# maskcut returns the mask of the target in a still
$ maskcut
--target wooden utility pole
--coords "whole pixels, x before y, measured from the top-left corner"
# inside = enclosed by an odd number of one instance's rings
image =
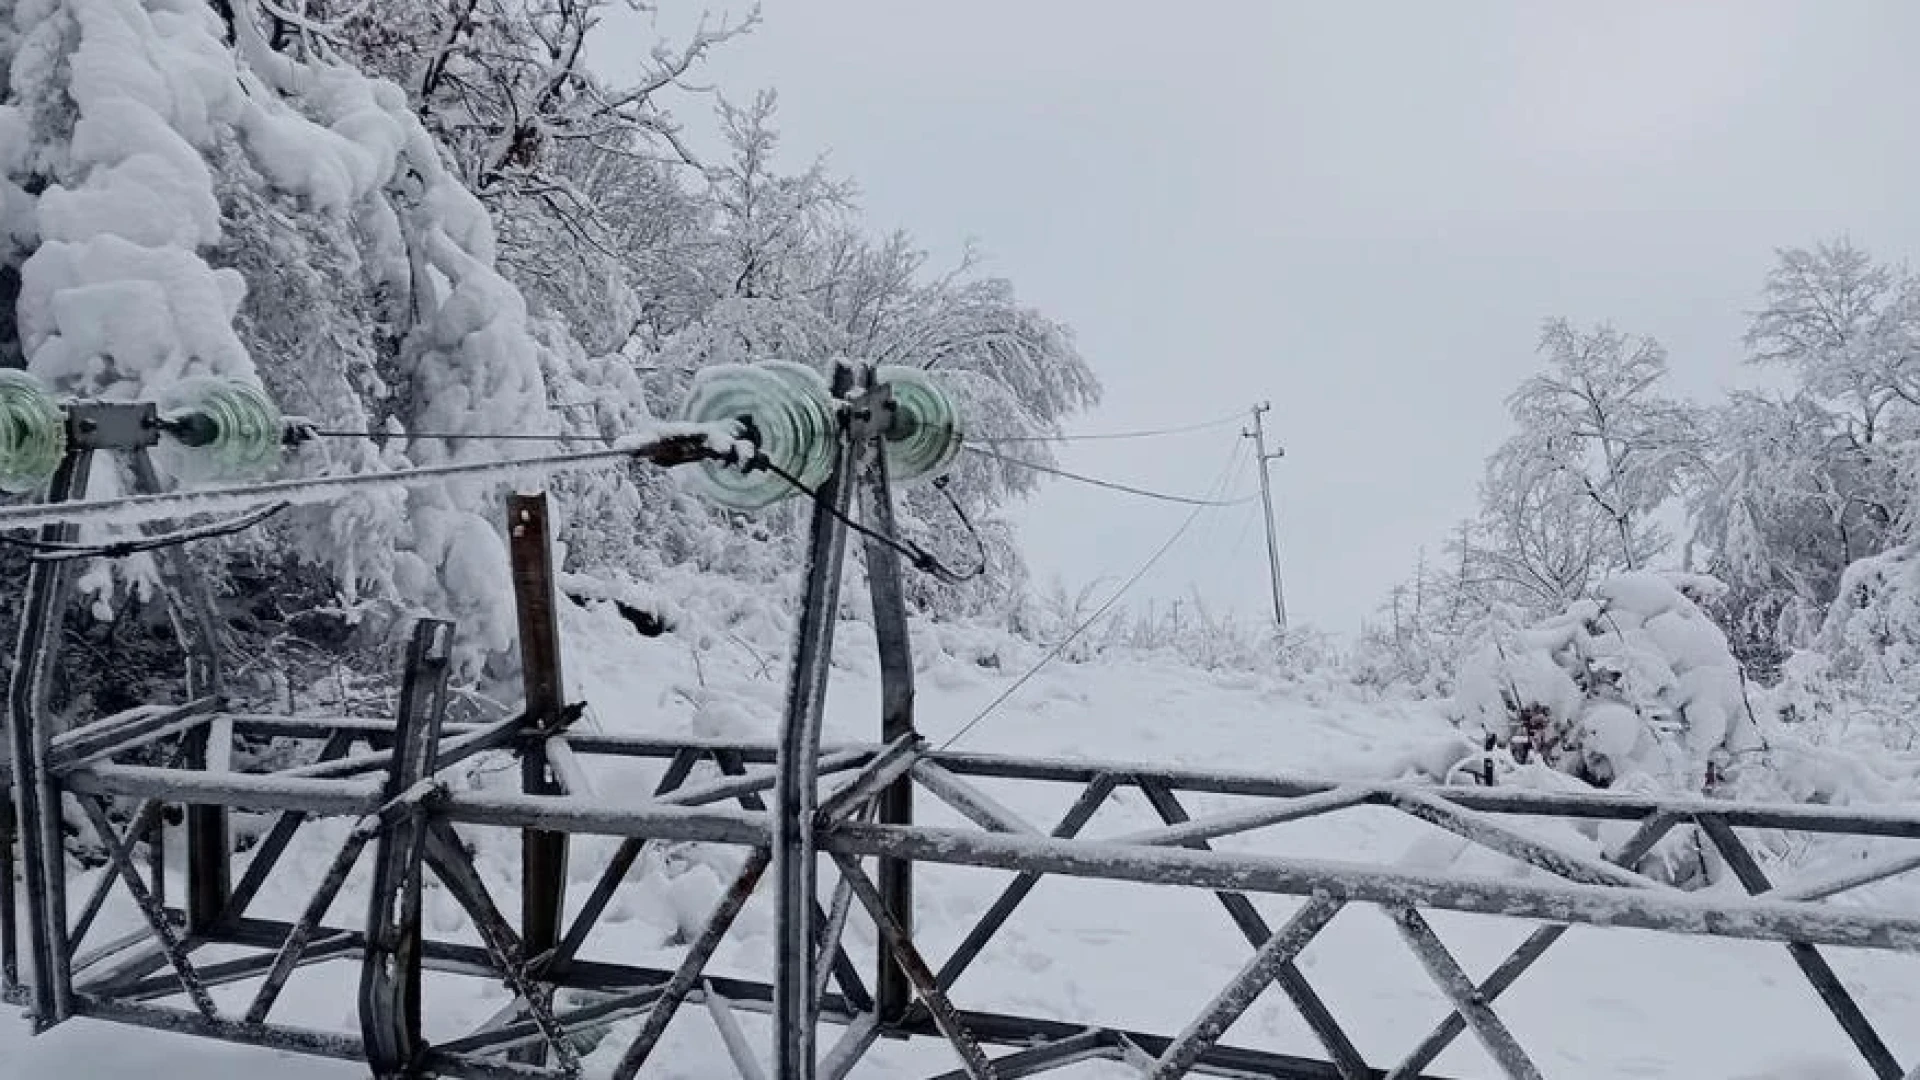
[[[561,661],[548,500],[545,491],[532,494],[512,494],[508,503],[508,532],[528,725],[521,756],[523,792],[533,795],[567,794],[550,767],[545,737],[563,732],[567,710]],[[527,829],[522,831],[522,939],[525,956],[533,957],[552,949],[561,941],[569,842],[568,834]],[[538,1043],[513,1051],[513,1061],[541,1065],[546,1047]]]
[[[1279,448],[1271,453],[1267,451],[1264,434],[1263,415],[1271,409],[1270,403],[1262,402],[1252,408],[1252,428],[1241,433],[1255,441],[1267,543],[1274,618],[1279,629],[1284,631],[1289,627],[1284,598],[1277,535],[1267,466],[1270,461],[1284,456],[1284,448]]]

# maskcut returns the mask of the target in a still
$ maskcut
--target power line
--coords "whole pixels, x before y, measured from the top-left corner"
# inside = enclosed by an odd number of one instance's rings
[[[1237,534],[1227,557],[1229,562],[1237,558],[1244,549],[1247,540],[1251,533],[1254,516],[1250,513],[1242,514],[1241,527]]]
[[[373,440],[396,438],[411,439],[430,439],[450,441],[519,441],[542,442],[573,442],[592,441],[605,443],[609,438],[601,434],[569,433],[542,434],[524,433],[469,433],[357,430],[334,430],[314,428],[301,428],[299,434],[303,437],[330,438],[363,438]]]
[[[964,450],[1005,464],[1087,484],[1152,499],[1187,505],[1237,505],[1252,500],[1251,495],[1237,499],[1211,501],[1149,490],[1118,482],[1087,476],[1044,464],[1001,454],[979,443],[1068,441],[1135,438],[1202,430],[1238,421],[1236,416],[1185,427],[1098,435],[969,439]],[[323,438],[371,438],[394,437],[417,439],[562,442],[573,441],[605,441],[604,436],[577,434],[540,435],[524,433],[392,433],[318,429],[304,429],[302,435]]]
[[[968,442],[991,445],[1018,443],[1039,443],[1143,439],[1196,432],[1237,424],[1241,419],[1241,414],[1237,412],[1226,416],[1179,426],[1106,433],[1074,433],[1051,436],[1040,435],[1028,436],[969,436]]]
[[[1182,538],[1205,510],[1231,503],[1204,502],[1195,505],[1180,525],[1118,589],[1091,615],[1072,628],[1066,636],[954,734],[944,741],[939,749],[944,752],[973,730],[1058,657],[1077,639],[1106,615]],[[1233,467],[1237,463],[1241,448],[1237,441],[1228,463],[1214,483],[1211,490],[1220,490],[1228,480]]]
[[[1213,489],[1220,493],[1237,488],[1247,463],[1245,440],[1236,440],[1236,446],[1230,457],[1226,473]],[[1229,520],[1228,515],[1211,515],[1198,525],[1192,536],[1192,544],[1197,547],[1206,547]]]
[[[412,488],[451,479],[501,473],[571,471],[624,460],[640,460],[668,466],[725,457],[736,434],[729,425],[703,425],[648,439],[623,439],[614,446],[518,458],[497,459],[336,476],[304,478],[216,488],[134,495],[52,504],[41,503],[0,506],[0,530],[22,529],[55,522],[133,524],[204,513],[247,511],[279,501],[298,506],[331,501],[354,489],[374,487]],[[1225,500],[1175,495],[1088,476],[970,445],[965,450],[1001,463],[1140,497],[1199,507],[1240,505],[1254,496]],[[563,441],[593,439],[604,442],[603,436],[536,435],[525,433],[407,435],[407,437],[482,440]],[[302,429],[315,437],[377,437],[386,433]]]
[[[259,524],[288,508],[290,504],[284,501],[263,506],[228,520],[156,535],[149,535],[95,543],[51,541],[0,534],[0,543],[33,551],[33,561],[52,562],[88,558],[119,558],[201,540],[233,535]]]
[[[1067,442],[1129,440],[1160,437],[1205,431],[1240,423],[1241,413],[1237,413],[1183,425],[1113,432],[1065,433],[1054,435],[987,436],[967,436],[966,442],[988,446],[1008,444],[1043,444]],[[308,428],[302,433],[311,437],[383,439],[387,438],[432,439],[455,441],[605,441],[605,436],[597,434],[563,433],[559,434],[385,431]]]
[[[729,458],[737,433],[732,424],[680,426],[648,439],[627,440],[611,448],[333,476],[315,477],[234,486],[63,502],[0,506],[0,531],[57,523],[135,524],[204,513],[237,512],[277,502],[299,505],[329,502],[360,488],[407,488],[490,474],[556,473],[633,460],[669,465]]]
[[[751,463],[751,467],[764,469],[786,483],[798,493],[814,502],[847,528],[866,538],[882,544],[907,559],[914,568],[950,584],[962,584],[984,574],[987,568],[987,552],[984,541],[955,498],[941,485],[942,492],[972,537],[978,551],[978,561],[975,568],[964,574],[950,569],[935,556],[913,540],[886,534],[859,521],[839,509],[818,490],[810,487],[797,477],[760,455]]]
[[[1251,495],[1229,500],[1201,498],[1164,493],[1088,476],[1028,460],[1010,457],[980,446],[966,445],[962,450],[1009,465],[1094,486],[1157,500],[1199,507],[1217,507],[1241,505],[1259,496]]]

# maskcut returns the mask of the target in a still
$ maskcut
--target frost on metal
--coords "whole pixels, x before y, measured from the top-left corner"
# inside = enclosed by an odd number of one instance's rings
[[[1152,1076],[1417,1077],[1461,1034],[1472,1033],[1509,1078],[1540,1075],[1500,1012],[1501,1000],[1571,926],[1785,943],[1824,1007],[1880,1080],[1906,1074],[1819,950],[1837,947],[1920,953],[1920,915],[1856,901],[1859,889],[1920,868],[1904,851],[1775,890],[1740,830],[1920,840],[1920,811],[1747,803],[1684,795],[1451,787],[1109,761],[933,750],[914,728],[911,656],[889,549],[867,549],[883,713],[871,744],[825,745],[820,737],[855,481],[867,482],[861,512],[883,517],[889,492],[873,446],[847,439],[817,514],[779,740],[549,730],[531,708],[483,724],[443,725],[453,636],[447,623],[422,619],[406,656],[401,703],[393,719],[235,716],[213,706],[133,710],[56,734],[31,693],[15,692],[9,719],[29,887],[22,929],[26,998],[43,1026],[82,1016],[366,1062],[381,1076],[571,1077],[601,1066],[624,1078],[670,1050],[663,1036],[687,1003],[702,1002],[742,1077],[761,1076],[762,1059],[737,1011],[773,1016],[767,1075],[782,1080],[845,1076],[885,1036],[943,1038],[971,1077],[1037,1074],[1094,1058],[1122,1061]],[[1168,1033],[968,1008],[963,972],[1016,917],[1046,875],[1212,894],[1246,941],[1246,962],[1181,1029]],[[1296,960],[1327,926],[1366,906],[1384,911],[1450,1011],[1399,1061],[1369,1059]],[[1273,856],[1251,846],[1270,829],[1308,830],[1357,814],[1387,815],[1480,853],[1479,871],[1424,868],[1361,852],[1339,859]],[[286,983],[318,964],[359,965],[354,1031],[320,1032],[274,1019]],[[1682,823],[1708,835],[1751,895],[1679,890],[1638,872],[1649,852]],[[1013,878],[958,938],[922,931],[930,867],[1011,871]],[[1435,910],[1512,919],[1531,933],[1491,974],[1476,984],[1425,920]],[[1311,1058],[1225,1042],[1234,1021],[1276,984],[1325,1054]],[[507,988],[508,1004],[464,1033],[435,1044],[421,1013],[459,978]],[[66,879],[58,804],[76,797],[112,868],[87,888]],[[598,934],[637,905],[657,907],[680,953],[669,970]],[[232,768],[206,737],[274,736],[303,749],[276,770]],[[36,672],[57,661],[45,573],[27,598],[23,654]],[[1164,824],[1094,840],[1078,834],[1105,805],[1145,800]],[[187,897],[166,895],[167,806],[186,806]],[[550,567],[516,553],[521,619],[533,620],[555,593]],[[283,869],[310,856],[321,871],[288,914],[262,904]],[[146,931],[109,942],[96,915],[124,892]],[[1026,820],[1021,788],[1063,793],[1070,808],[1057,824]],[[1570,839],[1570,822],[1632,830],[1606,857]],[[682,452],[724,450],[729,432],[660,432]],[[227,815],[246,813],[262,831],[243,857],[225,842]],[[1262,894],[1303,900],[1286,923],[1272,927],[1250,898]],[[256,983],[243,1012],[212,988]],[[700,867],[662,886],[657,867],[670,860]],[[1239,800],[1191,816],[1182,798]],[[530,923],[528,897],[543,898],[554,921]],[[652,792],[632,787],[636,762],[651,764]],[[519,758],[517,790],[492,779]],[[502,835],[520,846],[520,862],[499,859]],[[847,933],[856,906],[874,935]],[[138,808],[127,821],[105,811],[111,801]],[[836,1042],[818,1038],[821,1024],[845,1029]]]

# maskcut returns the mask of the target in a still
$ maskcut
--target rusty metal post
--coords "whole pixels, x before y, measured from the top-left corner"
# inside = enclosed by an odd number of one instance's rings
[[[776,886],[776,960],[773,984],[774,1080],[814,1080],[817,1011],[813,997],[816,972],[817,853],[815,831],[819,746],[847,539],[846,515],[852,503],[860,446],[856,439],[842,437],[837,446],[835,468],[818,492],[811,523],[806,582],[796,632],[796,646],[776,763],[772,824],[773,869]],[[833,392],[842,401],[855,391],[855,371],[843,365],[834,372]],[[871,384],[870,368],[862,381]]]
[[[368,1066],[380,1080],[419,1076],[425,1044],[421,1031],[421,974],[424,942],[421,921],[422,870],[429,824],[425,808],[415,801],[396,819],[381,826],[372,884],[359,995],[360,1022]],[[383,795],[389,806],[413,795],[417,786],[433,774],[446,705],[453,623],[424,618],[416,624],[408,649],[395,735],[395,750]]]
[[[914,671],[899,553],[875,537],[866,537],[864,551],[881,672],[881,740],[889,745],[916,733]],[[882,1024],[902,1021],[913,1001],[913,987],[893,952],[883,946],[877,948],[876,1009]],[[913,932],[913,883],[911,861],[884,857],[878,864],[878,891],[889,915],[910,940]],[[868,527],[889,538],[897,533],[887,462],[877,446],[864,471],[863,509]],[[883,791],[879,800],[879,821],[884,824],[912,825],[914,780],[903,774]]]
[[[14,663],[9,683],[7,720],[17,832],[20,840],[28,934],[32,964],[30,1001],[36,1027],[42,1029],[67,1019],[73,1010],[68,931],[64,834],[60,793],[47,761],[53,733],[49,707],[51,678],[69,595],[71,562],[37,560],[30,567]],[[47,502],[64,502],[83,496],[93,454],[85,448],[70,450],[51,480]],[[55,523],[42,527],[39,539],[52,543],[71,543],[77,530],[69,523]]]
[[[509,496],[509,542],[522,664],[525,713],[531,729],[521,748],[522,788],[529,795],[565,794],[549,763],[545,736],[559,729],[566,706],[559,644],[548,498],[544,492]],[[538,956],[554,948],[560,940],[568,856],[567,834],[530,829],[521,832],[522,898],[521,936],[527,956]],[[518,1060],[538,1063],[544,1059],[545,1045],[534,1043],[515,1052]]]
[[[213,598],[204,575],[193,573],[181,548],[165,547],[152,553],[162,583],[170,622],[186,654],[186,697],[190,701],[223,695],[224,687],[215,628],[217,623]],[[200,805],[186,807],[187,923],[189,932],[200,936],[212,932],[226,911],[232,888],[232,848],[228,811],[225,807]],[[196,724],[186,737],[187,767],[225,772],[229,766],[231,729]],[[146,448],[134,448],[128,455],[135,493],[157,493],[164,490]],[[156,851],[164,849],[164,826],[156,826],[153,840]],[[156,876],[156,892],[164,891],[164,883]]]
[[[11,797],[0,801],[0,1001],[11,1001],[18,992],[18,928],[15,851],[17,837],[16,816]],[[3,773],[9,788],[12,782],[11,767],[7,766]],[[0,756],[6,751],[0,748]]]

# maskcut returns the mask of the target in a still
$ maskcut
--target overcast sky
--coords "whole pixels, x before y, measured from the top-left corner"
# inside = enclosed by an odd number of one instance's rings
[[[1091,432],[1208,419],[1265,398],[1286,458],[1273,466],[1289,601],[1297,620],[1349,633],[1472,506],[1483,459],[1508,431],[1503,396],[1536,365],[1533,343],[1543,317],[1604,320],[1667,343],[1679,390],[1704,400],[1742,379],[1739,338],[1774,249],[1846,233],[1882,256],[1904,260],[1920,246],[1920,75],[1912,61],[1920,8],[1909,0],[1355,3],[1046,1],[768,0],[763,27],[717,54],[706,76],[740,100],[761,86],[779,90],[786,151],[796,166],[817,153],[858,182],[874,229],[906,228],[937,253],[974,238],[1029,303],[1070,324],[1107,390],[1103,406],[1070,426]],[[1054,481],[1019,515],[1037,573],[1078,582],[1129,575],[1184,518],[1183,510]],[[1136,591],[1164,602],[1196,587],[1209,602],[1257,615],[1265,609],[1264,553],[1251,509],[1211,513]],[[1068,467],[1170,491],[1201,491],[1219,474],[1235,434],[1228,428],[1178,440],[1074,445],[1063,454]],[[609,37],[603,65],[645,29],[629,25]]]

